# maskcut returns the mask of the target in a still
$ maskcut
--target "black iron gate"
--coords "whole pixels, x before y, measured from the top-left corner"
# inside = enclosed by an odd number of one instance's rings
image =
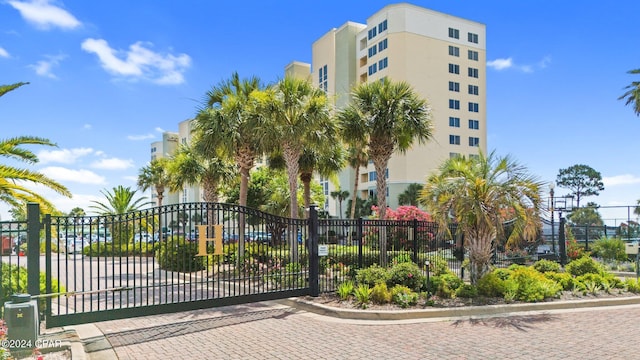
[[[310,286],[309,279],[315,277],[309,259],[318,257],[308,252],[314,239],[309,229],[315,222],[304,219],[288,219],[231,204],[193,203],[164,206],[122,215],[70,217],[46,216],[44,222],[46,244],[45,271],[47,280],[46,293],[46,326],[50,327],[251,302],[306,295],[318,292],[317,285]]]

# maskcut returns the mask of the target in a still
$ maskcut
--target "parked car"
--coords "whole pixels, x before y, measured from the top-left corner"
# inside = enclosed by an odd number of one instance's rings
[[[152,244],[158,241],[158,237],[157,234],[152,235],[147,233],[139,233],[134,235],[133,242],[136,243],[147,243]]]
[[[270,244],[272,240],[272,236],[271,233],[265,232],[261,232],[257,231],[259,232],[250,232],[245,235],[245,240],[251,242],[258,242]]]
[[[88,245],[86,241],[81,238],[81,237],[73,235],[74,236],[68,236],[65,243],[59,251],[68,254],[81,254],[84,247]]]

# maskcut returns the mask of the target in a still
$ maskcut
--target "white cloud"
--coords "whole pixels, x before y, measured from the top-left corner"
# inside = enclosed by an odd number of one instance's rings
[[[155,130],[156,132],[163,133],[165,132],[165,130],[159,127],[156,127]]]
[[[122,170],[127,169],[133,167],[134,163],[132,159],[105,158],[92,163],[91,166],[92,168],[108,170]]]
[[[106,184],[105,178],[91,171],[87,170],[76,170],[60,167],[46,167],[40,170],[41,173],[57,181],[62,183],[67,182],[72,182],[86,184],[94,184],[99,185]]]
[[[127,136],[127,139],[135,141],[140,141],[144,140],[153,139],[155,138],[155,135],[151,134],[147,134],[145,135],[131,135]]]
[[[512,62],[512,58],[508,58],[506,59],[498,59],[490,61],[487,62],[487,66],[495,69],[496,70],[501,70],[506,69],[512,67],[513,63]]]
[[[84,124],[83,127],[83,129],[88,130],[92,129],[92,125],[90,124]]]
[[[545,68],[550,64],[551,60],[551,56],[546,56],[535,65],[526,64],[522,65],[520,64],[516,64],[511,57],[507,58],[500,58],[493,60],[487,62],[487,67],[492,68],[495,70],[500,71],[508,69],[514,69],[523,72],[527,73],[531,73],[535,71],[535,69],[541,69]]]
[[[10,56],[9,54],[4,48],[0,47],[0,57],[5,58],[9,58]]]
[[[612,187],[621,185],[625,185],[640,184],[640,177],[635,176],[630,174],[623,174],[625,175],[620,175],[609,177],[603,177],[602,181],[605,187]]]
[[[190,67],[191,59],[188,55],[184,54],[177,55],[156,53],[149,49],[152,45],[151,43],[136,42],[130,46],[128,51],[117,50],[110,47],[106,40],[88,38],[83,42],[81,46],[84,51],[96,54],[105,70],[117,76],[133,80],[143,79],[149,81],[159,84],[164,84],[168,85],[179,84],[184,82],[183,72]]]
[[[77,19],[69,12],[57,6],[51,5],[48,0],[33,0],[29,1],[10,1],[7,3],[20,12],[21,16],[28,22],[40,29],[47,30],[53,27],[59,27],[65,29],[73,29],[81,26],[81,22]]]
[[[43,60],[39,61],[35,64],[28,66],[35,70],[38,75],[51,78],[58,78],[52,72],[52,68],[58,66],[60,62],[67,56],[63,55],[59,55],[57,56],[46,56],[48,60]]]
[[[50,150],[41,151],[37,154],[39,161],[43,164],[50,163],[54,163],[71,164],[75,163],[78,158],[83,157],[90,154],[95,151],[91,148],[76,148],[74,149]]]

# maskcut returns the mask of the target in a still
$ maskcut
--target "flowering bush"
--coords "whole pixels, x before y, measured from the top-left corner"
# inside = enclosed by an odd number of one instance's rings
[[[424,247],[428,248],[430,243],[435,239],[434,233],[436,229],[431,223],[432,219],[428,213],[415,206],[400,206],[395,210],[390,208],[386,208],[385,219],[396,221],[406,221],[406,226],[395,227],[387,229],[387,236],[389,241],[387,241],[388,250],[413,250],[414,244],[414,240],[419,242]],[[365,238],[369,244],[375,246],[378,240],[378,233],[377,228],[365,234]],[[415,220],[419,222],[412,241],[409,235],[409,229],[413,224],[410,222]],[[376,206],[372,206],[372,210],[375,217],[379,215],[379,208]]]

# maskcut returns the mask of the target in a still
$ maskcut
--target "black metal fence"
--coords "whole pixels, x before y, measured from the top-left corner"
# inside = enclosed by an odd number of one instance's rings
[[[0,222],[0,249],[3,261],[2,262],[0,272],[0,309],[3,309],[4,303],[9,300],[12,294],[20,292],[27,292],[27,259],[25,255],[27,242],[27,223],[15,221]]]
[[[449,268],[460,276],[464,276],[462,265],[464,255],[462,237],[455,237],[456,230],[453,224],[449,230],[453,236],[445,235],[438,231],[438,225],[432,222],[418,221],[365,220],[361,219],[354,220],[323,219],[319,220],[319,245],[326,253],[320,253],[319,260],[319,279],[321,292],[332,292],[336,290],[339,283],[354,277],[357,270],[376,264],[384,266],[407,260],[411,260],[420,266],[424,272],[428,270],[426,266],[427,261],[434,263],[437,258],[443,259],[449,264]]]

